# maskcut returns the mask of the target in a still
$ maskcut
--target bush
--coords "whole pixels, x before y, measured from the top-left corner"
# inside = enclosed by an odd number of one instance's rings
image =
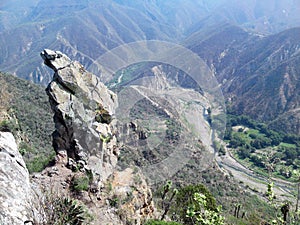
[[[82,175],[84,176],[74,176],[72,180],[72,184],[71,186],[73,191],[87,191],[89,188],[90,179],[89,178],[87,175]]]
[[[186,216],[191,219],[194,225],[205,225],[203,224],[210,225],[224,225],[224,218],[221,214],[221,206],[218,207],[217,211],[215,211],[207,209],[207,199],[205,195],[199,193],[195,193],[194,196],[195,204],[189,207],[187,211]]]
[[[250,159],[254,164],[256,166],[261,168],[265,168],[265,166],[263,162],[262,158],[256,155],[252,155],[251,154]]]
[[[11,129],[9,127],[8,121],[6,120],[2,121],[0,123],[0,131],[3,132],[11,132]]]
[[[26,166],[29,172],[29,173],[40,172],[50,164],[54,159],[55,155],[54,153],[48,156],[46,156],[40,155],[35,157],[29,161],[26,162]],[[23,150],[21,149],[20,153],[26,154],[26,152],[23,152],[24,148]]]
[[[169,222],[157,220],[151,220],[147,221],[144,225],[182,225],[182,224],[175,222]]]
[[[74,199],[66,196],[61,196],[53,193],[45,192],[41,198],[36,202],[38,211],[37,218],[35,215],[35,220],[33,224],[50,225],[48,224],[62,225],[69,224],[76,225],[80,225],[89,224],[93,219],[91,215],[88,212],[85,206]]]
[[[112,122],[112,118],[111,116],[107,110],[103,108],[103,106],[99,104],[97,110],[96,108],[96,113],[95,120],[100,123],[103,123],[110,124],[111,120]]]
[[[113,196],[111,199],[108,199],[109,203],[111,207],[118,208],[120,203],[120,201],[118,197],[117,196]]]
[[[266,137],[262,136],[257,136],[255,140],[251,141],[251,146],[257,149],[265,148],[269,146],[271,146],[272,140]]]
[[[247,145],[247,139],[240,133],[234,133],[231,138],[230,142],[229,143],[231,148],[236,148],[240,146],[244,146]]]
[[[250,158],[251,154],[251,150],[250,148],[246,148],[240,147],[237,153],[238,153],[238,154],[241,159]]]
[[[205,186],[201,184],[196,184],[198,185],[189,185],[179,189],[178,193],[176,196],[175,202],[172,206],[170,212],[175,214],[177,216],[176,220],[177,220],[184,223],[185,224],[189,224],[193,225],[193,220],[192,222],[191,218],[186,217],[187,210],[195,205],[197,205],[195,200],[194,197],[195,193],[199,193],[205,195],[206,199],[206,206],[208,210],[215,211],[217,212],[218,209],[216,204],[216,200]],[[196,211],[201,209],[195,208],[195,209]]]
[[[59,218],[57,219],[61,221],[61,224],[69,224],[78,225],[83,224],[86,219],[86,213],[84,207],[81,205],[76,201],[72,199],[66,198],[62,198],[64,199],[59,199],[59,201],[57,203],[57,213]]]
[[[3,132],[10,132],[14,134],[17,129],[17,126],[13,121],[9,120],[4,120],[0,122],[0,131]]]
[[[23,141],[19,143],[19,147],[18,149],[22,156],[26,154],[27,153],[33,153],[34,151],[30,145]]]

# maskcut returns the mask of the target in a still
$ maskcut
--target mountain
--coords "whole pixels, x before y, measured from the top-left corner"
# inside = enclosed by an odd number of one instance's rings
[[[207,36],[201,33],[192,35],[185,42],[188,47],[199,54],[215,72],[216,77],[222,85],[222,89],[233,111],[239,114],[247,114],[258,120],[269,122],[271,127],[288,132],[300,134],[299,113],[299,77],[300,43],[299,38],[300,32],[300,28],[293,28],[274,35],[263,36],[253,35],[238,27],[227,24],[217,27]]]
[[[1,70],[46,86],[51,79],[51,72],[41,64],[38,54],[42,49],[47,48],[57,49],[79,60],[87,67],[93,63],[99,56],[111,49],[125,43],[137,41],[154,39],[163,41],[180,42],[186,37],[200,31],[206,34],[211,26],[226,22],[237,25],[256,33],[274,33],[300,24],[300,20],[298,12],[299,4],[291,0],[286,1],[270,0],[261,2],[253,0],[243,1],[232,0],[228,1],[221,0],[211,1],[206,0],[188,1],[178,0],[174,1],[168,0],[164,1],[158,0],[145,1],[141,0],[134,1],[124,0],[108,0],[98,1],[88,0],[60,1],[32,0],[28,1],[15,0],[11,1],[3,1],[0,5],[0,64]]]
[[[187,208],[176,208],[180,194],[188,187],[195,188],[201,182],[199,193],[209,192],[202,184],[206,185],[222,205],[229,224],[263,224],[277,217],[274,207],[260,201],[256,196],[265,197],[266,180],[241,164],[225,149],[221,140],[214,138],[221,133],[214,131],[215,120],[223,124],[223,117],[217,117],[222,107],[217,107],[209,100],[223,101],[210,95],[221,87],[226,98],[229,111],[238,114],[247,114],[259,121],[266,121],[271,128],[299,135],[299,38],[300,31],[297,14],[298,6],[295,1],[273,1],[201,0],[161,0],[105,0],[27,1],[13,0],[0,3],[0,33],[1,69],[40,84],[46,84],[51,81],[46,90],[54,116],[55,128],[50,116],[50,108],[46,102],[43,88],[11,75],[0,73],[0,133],[13,131],[19,145],[19,151],[23,156],[30,172],[39,171],[48,166],[42,173],[32,174],[31,181],[35,184],[51,191],[51,195],[36,197],[43,221],[54,221],[56,217],[77,218],[72,213],[86,211],[80,204],[84,204],[92,214],[87,217],[96,220],[95,224],[142,224],[149,218],[163,218],[168,214],[172,220],[181,221],[187,219]],[[220,85],[208,92],[184,71],[162,62],[140,62],[119,70],[109,85],[118,91],[118,97],[87,69],[104,53],[123,44],[141,40],[157,40],[183,44],[201,57],[210,68],[200,68],[205,72],[213,72]],[[291,183],[276,184],[274,190],[283,189],[275,198],[278,202],[289,197]],[[14,161],[17,149],[8,156],[5,143],[1,148],[3,155],[18,168],[20,164],[25,170],[24,162]],[[268,140],[264,133],[247,133],[246,127],[238,127],[236,133],[259,140],[260,136]],[[295,156],[299,145],[292,143],[291,151],[284,150],[287,157]],[[37,54],[44,48],[56,49],[61,51],[45,50],[41,53],[45,66]],[[180,65],[189,58],[177,57],[173,57]],[[195,64],[186,71],[200,73]],[[14,172],[10,171],[6,185],[11,182]],[[210,76],[203,76],[208,85],[212,80]],[[53,130],[53,145],[50,147],[50,134]],[[280,143],[284,148],[291,143]],[[263,163],[259,156],[252,154]],[[124,53],[124,58],[132,55]],[[50,71],[45,65],[49,66],[54,72]],[[255,123],[263,129],[264,125]],[[126,84],[135,84],[131,88]],[[56,191],[62,195],[53,195]]]
[[[199,30],[205,24],[209,24],[214,23],[217,21],[227,22],[237,26],[239,26],[251,32],[263,34],[273,34],[291,28],[299,26],[300,22],[299,12],[300,8],[300,2],[293,0],[287,0],[283,1],[279,0],[269,0],[263,1],[251,0],[243,1],[235,0],[223,1],[211,1],[217,3],[217,7],[214,8],[204,20],[200,20],[194,25],[190,28],[190,32],[192,31]]]
[[[7,24],[4,19],[1,26],[6,28],[0,33],[0,50],[2,53],[0,60],[1,69],[37,83],[47,84],[51,78],[50,72],[41,63],[38,55],[41,50],[45,48],[53,48],[58,49],[79,60],[87,67],[95,61],[100,55],[109,50],[122,44],[142,40],[156,39],[169,41],[174,40],[180,37],[180,33],[175,26],[169,23],[165,16],[155,4],[151,4],[145,8],[142,0],[140,9],[138,4],[133,7],[125,5],[119,4],[113,1],[103,1],[99,2],[91,1],[66,1],[62,2],[58,0],[54,1],[40,1],[33,7],[29,7],[20,15],[18,11],[14,12],[16,19],[15,26]],[[4,8],[3,14],[14,14],[7,5],[8,9]],[[188,18],[188,10],[181,16]]]

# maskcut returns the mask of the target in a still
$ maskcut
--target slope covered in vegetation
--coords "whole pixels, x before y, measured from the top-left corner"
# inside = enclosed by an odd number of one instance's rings
[[[0,123],[0,129],[5,130],[9,130],[13,132],[18,141],[19,146],[19,150],[23,156],[24,159],[30,172],[40,171],[50,162],[54,155],[54,151],[52,150],[51,135],[54,129],[54,124],[52,120],[52,114],[47,95],[46,95],[43,87],[33,84],[32,83],[5,73],[0,73],[1,94]]]

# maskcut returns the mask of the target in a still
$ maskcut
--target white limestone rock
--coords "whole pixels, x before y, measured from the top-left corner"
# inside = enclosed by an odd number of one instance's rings
[[[0,224],[24,224],[24,221],[31,220],[30,216],[32,216],[30,210],[32,207],[31,200],[33,195],[29,178],[29,173],[27,169],[24,161],[21,155],[18,150],[16,142],[12,134],[8,132],[0,132],[0,210]]]

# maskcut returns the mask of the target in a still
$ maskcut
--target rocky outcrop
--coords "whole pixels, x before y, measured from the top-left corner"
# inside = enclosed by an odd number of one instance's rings
[[[138,169],[128,168],[122,171],[115,171],[106,184],[111,187],[110,195],[108,199],[111,206],[118,208],[117,214],[119,215],[120,221],[126,224],[135,224],[139,225],[149,218],[153,218],[155,210],[154,204],[152,200],[152,193],[145,180],[145,178]]]
[[[46,169],[42,174],[43,179],[37,179],[37,183],[41,183],[43,187],[50,182],[57,183],[57,189],[63,189],[68,190],[67,185],[73,183],[68,181],[79,174],[84,175],[82,172],[88,172],[92,171],[93,184],[89,184],[89,194],[86,192],[81,192],[77,197],[86,204],[90,211],[94,216],[94,224],[135,224],[140,225],[144,220],[153,216],[154,206],[152,199],[152,193],[141,173],[125,167],[123,171],[116,171],[117,158],[119,153],[116,139],[117,129],[116,120],[114,117],[117,97],[113,92],[109,91],[105,85],[94,75],[86,71],[82,65],[78,62],[70,60],[67,56],[60,52],[56,52],[46,49],[41,54],[45,64],[55,71],[53,79],[46,89],[52,109],[54,113],[55,131],[53,134],[53,146],[57,154],[55,167]],[[140,139],[146,139],[146,133],[139,132]],[[70,170],[66,169],[64,165],[70,166],[75,173]],[[107,185],[112,189],[105,192]],[[45,174],[52,176],[49,178],[45,177]],[[60,186],[65,182],[65,187]]]
[[[0,200],[0,224],[14,224],[18,225],[30,220],[31,213],[29,209],[32,208],[31,200],[32,196],[32,191],[29,178],[29,174],[24,161],[20,153],[19,153],[17,145],[14,138],[12,134],[8,132],[0,132]]]
[[[118,152],[115,133],[115,121],[113,117],[116,105],[116,96],[113,92],[109,91],[105,85],[99,81],[97,77],[91,73],[87,72],[79,62],[73,61],[61,52],[45,49],[41,54],[45,64],[54,70],[54,74],[53,79],[46,89],[52,109],[54,113],[55,131],[53,134],[53,146],[57,154],[57,161],[62,163],[73,162],[83,164],[86,169],[91,169],[97,181],[103,181],[112,173],[117,161]]]

